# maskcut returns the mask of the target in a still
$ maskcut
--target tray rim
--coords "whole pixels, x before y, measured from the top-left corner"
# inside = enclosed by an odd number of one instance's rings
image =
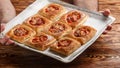
[[[70,4],[67,3],[59,0],[47,0],[49,1],[61,4],[69,7],[74,8],[81,11],[85,11],[85,12],[99,16],[106,18],[110,21],[107,22],[110,22],[111,25],[115,20],[115,18],[111,16],[107,17],[103,16],[102,14],[98,12],[92,11],[78,7],[74,5]],[[82,53],[83,53],[84,49],[85,51],[90,45],[91,47],[92,42],[91,45],[89,42],[89,46],[87,46],[83,49],[82,50],[79,54],[75,55],[76,56],[71,59],[73,60],[67,60],[61,59],[58,57],[54,58],[54,57],[53,55],[52,58],[53,58],[65,63],[68,63],[72,61],[79,55]],[[50,56],[46,54],[44,54],[44,52],[40,52],[39,50],[32,48],[29,47],[23,44],[21,44],[15,41],[16,44],[18,44],[18,46],[25,48],[29,50],[34,51],[40,53],[42,53],[44,55],[51,57],[51,56]],[[36,2],[41,0],[37,0],[34,2],[25,9],[27,9],[35,3]],[[95,41],[102,33],[102,30],[100,34],[99,32],[99,35],[96,35],[98,36],[93,38],[97,38],[92,41]],[[0,35],[1,39],[4,35],[4,32],[3,31]],[[105,29],[104,30],[108,27],[107,26],[103,28]],[[40,1],[44,1],[46,0],[42,0]],[[18,15],[17,15],[18,17],[21,13]],[[86,45],[87,45],[87,44],[86,43]]]

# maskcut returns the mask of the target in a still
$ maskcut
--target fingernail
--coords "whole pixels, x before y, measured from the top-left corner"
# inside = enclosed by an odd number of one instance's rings
[[[106,9],[104,10],[110,12],[110,9]]]
[[[107,34],[107,31],[105,31],[101,34],[105,34],[103,35]]]

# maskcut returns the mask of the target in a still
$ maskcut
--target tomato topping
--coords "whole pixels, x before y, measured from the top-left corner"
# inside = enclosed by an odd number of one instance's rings
[[[43,18],[37,17],[32,17],[30,21],[28,22],[32,25],[37,26],[45,24],[45,22]]]
[[[66,40],[60,40],[58,43],[58,47],[65,47],[70,45],[72,41],[68,39],[64,39]]]
[[[68,23],[77,22],[81,17],[81,16],[79,12],[73,12],[69,14],[68,13],[67,20]]]
[[[53,33],[59,33],[65,30],[65,25],[60,23],[56,23],[50,27],[49,31]]]
[[[75,31],[74,35],[77,37],[85,36],[89,34],[90,32],[91,31],[87,28],[83,27],[84,28],[80,28]]]
[[[41,35],[39,36],[37,36],[32,39],[32,42],[35,43],[40,43],[46,41],[48,39],[47,36]]]
[[[29,31],[24,28],[20,27],[18,28],[14,31],[14,35],[19,36],[23,36],[27,35]]]
[[[44,10],[48,13],[50,13],[55,14],[53,13],[59,10],[59,6],[55,5],[51,5],[49,6]]]

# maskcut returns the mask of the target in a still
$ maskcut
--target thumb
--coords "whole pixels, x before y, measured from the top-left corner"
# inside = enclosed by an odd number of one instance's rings
[[[0,34],[5,28],[5,24],[1,23],[3,24],[0,24]]]

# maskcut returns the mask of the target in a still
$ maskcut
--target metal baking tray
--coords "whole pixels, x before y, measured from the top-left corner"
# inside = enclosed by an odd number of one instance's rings
[[[81,8],[75,6],[61,1],[59,0],[36,0],[34,3],[29,6],[22,12],[12,20],[8,23],[7,23],[5,27],[7,28],[1,33],[1,37],[5,36],[6,33],[16,25],[19,24],[23,23],[23,21],[24,21],[29,17],[35,14],[42,8],[46,5],[50,3],[57,3],[64,6],[68,11],[70,10],[74,10],[74,9],[82,11],[88,14],[89,16],[89,18],[87,20],[84,24],[84,25],[88,25],[94,27],[97,31],[96,35],[89,41],[87,43],[83,45],[78,49],[74,52],[68,56],[62,56],[60,55],[50,51],[50,49],[44,50],[46,51],[41,51],[30,47],[23,44],[21,44],[15,41],[15,43],[22,47],[36,52],[41,53],[48,56],[63,62],[66,63],[68,63],[72,61],[85,50],[93,43],[95,42],[97,38],[101,35],[108,25],[113,23],[115,20],[115,18],[111,16],[107,17],[104,16],[100,13],[91,11]]]

